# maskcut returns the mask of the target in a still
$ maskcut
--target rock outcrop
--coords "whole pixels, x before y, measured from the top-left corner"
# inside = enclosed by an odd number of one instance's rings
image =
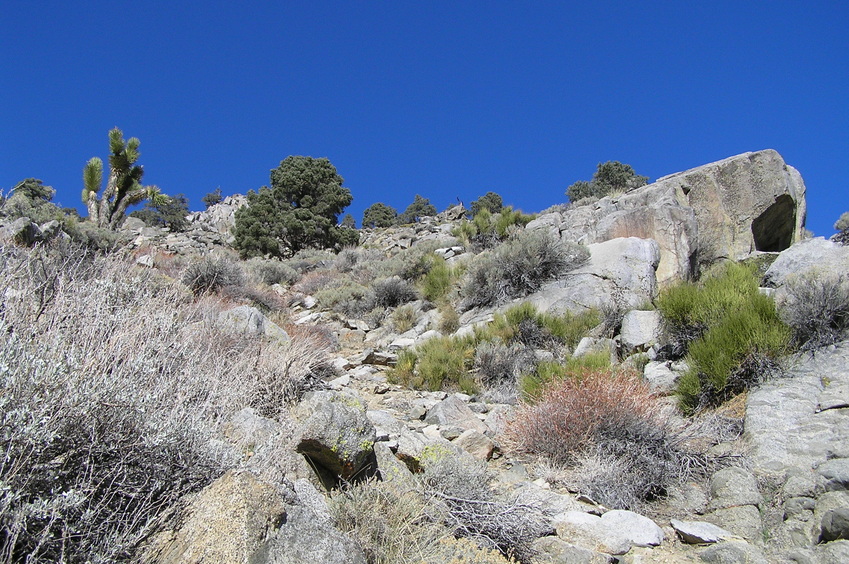
[[[549,229],[565,240],[591,244],[622,237],[635,237],[655,240],[661,249],[657,274],[659,283],[692,278],[700,266],[724,259],[740,259],[756,251],[783,251],[802,238],[806,214],[805,185],[798,171],[786,164],[775,150],[763,150],[739,155],[661,178],[655,182],[620,195],[608,196],[588,205],[572,206],[565,211],[544,214],[529,225],[530,229]]]

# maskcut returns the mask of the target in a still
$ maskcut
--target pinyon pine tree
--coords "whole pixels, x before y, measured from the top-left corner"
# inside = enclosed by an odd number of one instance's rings
[[[81,198],[87,207],[90,220],[101,228],[116,229],[121,222],[130,206],[149,200],[156,204],[167,204],[167,197],[161,193],[158,187],[141,185],[141,180],[144,173],[143,167],[135,164],[140,155],[138,148],[141,142],[135,137],[125,141],[121,130],[116,127],[109,132],[109,173],[104,191],[99,195],[103,182],[104,162],[97,156],[88,161],[83,172],[84,187]]]

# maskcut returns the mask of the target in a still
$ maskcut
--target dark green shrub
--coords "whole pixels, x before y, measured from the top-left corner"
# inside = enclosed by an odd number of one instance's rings
[[[735,263],[729,263],[719,268],[697,284],[685,284],[665,290],[658,299],[658,306],[671,339],[677,344],[679,352],[688,351],[689,371],[679,379],[676,390],[682,410],[690,414],[701,408],[720,403],[765,378],[776,368],[776,360],[789,349],[790,331],[779,319],[773,300],[758,290],[758,277],[754,274],[753,267]]]
[[[817,272],[805,276],[790,278],[784,286],[785,296],[780,305],[781,318],[792,328],[794,344],[801,350],[812,350],[837,343],[845,338],[849,327],[849,282],[845,275],[825,272]]]
[[[283,160],[277,168],[271,171],[271,187],[262,187],[258,192],[248,191],[248,205],[237,210],[235,226],[233,232],[236,247],[244,258],[259,256],[289,257],[303,249],[315,248],[322,249],[328,248],[337,249],[357,243],[358,235],[356,230],[338,227],[338,216],[353,200],[349,190],[341,185],[344,181],[328,159],[297,156],[291,156]]]
[[[193,294],[198,295],[215,292],[227,286],[237,286],[244,283],[244,276],[240,267],[228,259],[221,257],[213,257],[207,256],[190,264],[183,273],[182,282],[192,290]]]
[[[637,175],[631,166],[617,161],[609,161],[604,163],[599,163],[591,181],[579,181],[569,186],[566,193],[572,203],[585,198],[600,198],[611,194],[624,192],[631,189],[645,185],[649,177]]]
[[[503,205],[502,197],[498,194],[490,191],[471,203],[471,214],[473,218],[485,209],[492,214],[496,214],[502,211]]]
[[[210,207],[219,203],[223,200],[223,196],[221,188],[217,187],[214,191],[206,194],[202,199],[202,201],[205,205],[206,209],[210,208]]]
[[[437,216],[437,209],[432,205],[428,199],[416,194],[413,202],[407,207],[403,213],[397,216],[395,223],[399,225],[410,224],[418,222],[420,218],[425,217]]]
[[[164,196],[146,202],[143,209],[131,212],[129,216],[142,220],[147,226],[166,228],[173,232],[183,232],[190,226],[187,217],[190,213],[187,199],[184,194],[178,194],[174,196]]]
[[[368,207],[364,212],[362,220],[362,228],[383,228],[393,226],[399,213],[394,208],[385,204],[378,202]]]
[[[496,305],[517,297],[525,296],[538,290],[544,283],[554,279],[558,276],[583,264],[589,257],[589,253],[585,247],[574,244],[561,242],[545,231],[526,232],[491,251],[478,256],[468,269],[462,292],[463,298],[463,306],[467,309],[474,307]]]

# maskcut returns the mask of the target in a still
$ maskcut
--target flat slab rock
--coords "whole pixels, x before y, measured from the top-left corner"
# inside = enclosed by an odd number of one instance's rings
[[[752,447],[753,472],[758,473],[785,474],[804,474],[834,458],[849,458],[849,409],[839,408],[846,396],[844,390],[849,389],[849,342],[844,342],[832,348],[818,351],[814,356],[804,355],[798,357],[786,377],[775,379],[750,392],[747,402],[745,426],[745,435]]]
[[[578,511],[571,511],[555,516],[554,523],[558,537],[566,541],[594,551],[615,555],[626,554],[633,546],[644,547],[661,545],[665,537],[663,530],[650,519],[633,512],[625,510],[613,510],[605,513],[600,517]]]
[[[683,521],[672,519],[670,523],[683,542],[690,544],[708,544],[730,539],[735,536],[728,531],[711,523],[700,521]]]

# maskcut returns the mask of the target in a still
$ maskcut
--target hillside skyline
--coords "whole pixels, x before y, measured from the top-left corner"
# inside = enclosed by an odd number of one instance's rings
[[[97,0],[83,11],[64,3],[27,3],[14,0],[0,8],[0,30],[9,40],[0,74],[0,189],[7,191],[23,178],[36,177],[57,189],[56,202],[81,209],[82,170],[88,158],[107,156],[107,131],[114,126],[139,139],[145,183],[156,184],[167,194],[186,194],[193,210],[204,209],[200,198],[219,187],[226,196],[269,184],[269,171],[290,154],[330,158],[355,198],[347,209],[360,225],[364,208],[380,201],[402,212],[418,193],[442,210],[462,199],[466,205],[491,190],[516,207],[532,213],[566,201],[565,189],[576,180],[589,180],[598,163],[617,159],[651,180],[749,151],[775,149],[802,174],[808,188],[808,229],[827,237],[840,214],[849,209],[849,192],[841,169],[849,150],[849,72],[849,41],[843,32],[849,22],[849,7],[827,3],[771,2],[770,9],[727,2],[688,7],[666,1],[636,8],[619,3],[541,3],[532,10],[507,2],[405,6],[377,3],[362,7],[326,2],[303,6],[138,2],[126,7]]]

